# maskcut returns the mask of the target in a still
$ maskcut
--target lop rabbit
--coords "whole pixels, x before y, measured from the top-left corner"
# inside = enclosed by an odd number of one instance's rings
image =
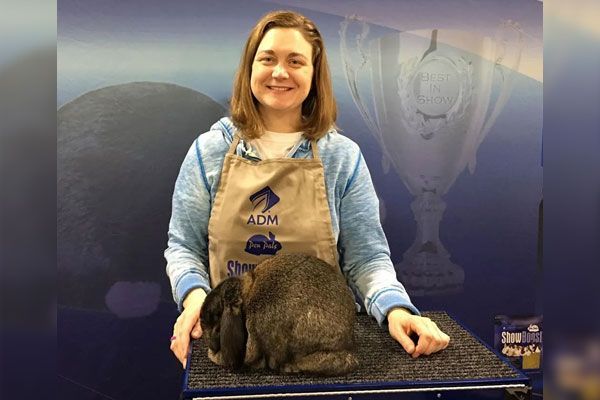
[[[266,368],[285,373],[303,373],[330,376],[343,375],[353,370],[359,365],[352,349],[354,345],[353,331],[356,315],[356,310],[353,297],[342,274],[329,264],[315,257],[301,254],[276,255],[261,263],[253,270],[239,277],[231,277],[222,282],[209,293],[203,305],[200,318],[203,335],[207,341],[209,358],[217,364],[237,370],[245,365],[254,368]]]

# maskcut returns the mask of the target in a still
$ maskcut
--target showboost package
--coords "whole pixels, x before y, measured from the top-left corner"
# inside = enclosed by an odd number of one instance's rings
[[[525,372],[531,372],[540,371],[542,367],[542,316],[527,316],[529,317],[517,316],[513,317],[504,315],[499,315],[495,317],[495,331],[494,342],[495,348],[510,360],[517,368],[521,369]]]

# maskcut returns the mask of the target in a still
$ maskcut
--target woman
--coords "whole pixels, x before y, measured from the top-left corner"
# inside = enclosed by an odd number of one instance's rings
[[[379,220],[378,203],[369,172],[358,145],[335,131],[336,107],[322,37],[313,22],[295,12],[277,11],[265,15],[252,30],[246,44],[235,80],[231,103],[231,118],[222,118],[193,143],[183,163],[175,187],[168,245],[165,255],[174,298],[181,312],[174,326],[171,349],[185,367],[191,337],[200,338],[199,312],[207,292],[225,278],[246,272],[267,257],[281,251],[310,253],[334,265],[339,265],[350,285],[362,298],[367,311],[381,324],[387,320],[390,333],[412,357],[431,354],[447,347],[450,338],[430,320],[421,316],[401,284],[397,281],[386,239]],[[414,333],[419,336],[416,346],[409,336]]]

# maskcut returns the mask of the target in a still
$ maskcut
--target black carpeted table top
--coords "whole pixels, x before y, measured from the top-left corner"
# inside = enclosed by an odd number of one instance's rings
[[[511,382],[524,376],[507,364],[444,312],[429,312],[423,314],[437,323],[439,327],[451,337],[451,343],[444,351],[430,355],[412,359],[397,342],[393,340],[387,331],[387,327],[379,327],[374,319],[366,315],[359,315],[356,330],[357,355],[360,365],[358,369],[352,373],[341,377],[320,377],[301,375],[285,375],[266,370],[234,372],[215,365],[208,359],[206,346],[204,340],[197,340],[193,342],[184,391],[204,391],[211,392],[215,390],[245,388],[250,393],[254,389],[269,387],[293,387],[297,385],[306,386],[315,385],[321,388],[331,385],[337,387],[341,385],[352,387],[368,384],[375,386],[391,382],[403,382],[412,385],[421,383],[434,384],[460,384],[466,382]]]

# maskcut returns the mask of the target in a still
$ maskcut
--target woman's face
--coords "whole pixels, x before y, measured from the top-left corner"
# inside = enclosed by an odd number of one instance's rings
[[[310,92],[313,73],[312,56],[312,48],[299,31],[291,28],[273,28],[266,33],[259,45],[252,65],[251,78],[251,91],[259,103],[259,111],[262,115],[269,114],[290,116],[300,118],[302,104]]]

